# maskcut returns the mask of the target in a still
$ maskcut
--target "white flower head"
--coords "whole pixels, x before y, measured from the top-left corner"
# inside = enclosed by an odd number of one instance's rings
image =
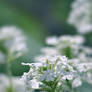
[[[35,80],[30,80],[30,85],[32,89],[39,89],[39,87],[40,83],[38,82],[36,81],[38,80],[33,79]]]
[[[58,40],[58,45],[57,43],[56,48],[59,54],[60,52],[62,56],[63,55],[64,55],[68,57],[69,58],[71,58],[77,56],[79,52],[80,48],[84,42],[84,38],[82,36],[78,35],[74,36],[68,35],[63,35],[65,36],[60,36]],[[69,53],[71,54],[66,54]]]
[[[46,48],[42,48],[41,51],[43,53],[47,55],[57,55],[58,54],[56,49],[55,48],[47,47]]]
[[[80,78],[79,77],[74,79],[72,84],[73,88],[76,87],[83,85],[82,84],[82,82]]]
[[[30,69],[28,73],[24,73],[24,76],[22,77],[24,80],[28,88],[29,86],[29,89],[41,89],[39,88],[46,86],[44,87],[48,87],[48,89],[51,87],[46,84],[51,83],[53,82],[53,86],[55,82],[56,84],[56,80],[58,82],[57,85],[58,86],[59,86],[58,83],[60,83],[60,80],[62,85],[62,81],[65,81],[66,79],[69,80],[73,80],[73,79],[77,74],[75,76],[75,73],[72,66],[70,65],[69,64],[67,58],[64,56],[56,55],[54,56],[49,56],[48,58],[44,57],[44,61],[45,62],[41,61],[38,63],[33,63],[29,64],[29,63],[23,65],[29,65],[30,67]]]
[[[90,84],[92,85],[92,73],[90,72],[88,72],[87,75],[84,80]],[[87,78],[87,79],[86,80],[86,78]]]
[[[57,37],[55,36],[51,37],[49,37],[46,39],[46,43],[49,45],[56,45],[58,42]]]
[[[61,79],[65,80],[68,79],[69,80],[73,80],[73,75],[66,75]]]
[[[77,70],[78,68],[79,72],[87,72],[88,71],[88,67],[87,63],[82,63],[77,65]]]
[[[66,36],[61,36],[59,39],[59,43],[63,43],[62,44],[64,43],[66,45],[79,45],[84,43],[84,38],[83,37],[78,35],[74,36],[68,35],[64,35]]]
[[[46,38],[49,40],[46,41],[48,45],[48,42],[50,46],[45,48],[42,48],[41,51],[43,55],[42,56],[42,57],[46,56],[61,55],[59,54],[67,56],[69,58],[70,58],[74,57],[78,55],[80,49],[84,42],[84,38],[82,36],[78,35],[73,36],[69,35],[63,35],[65,36],[56,37],[52,37]],[[41,56],[37,57],[37,59],[40,61],[38,58],[43,59],[39,57]],[[55,44],[51,44],[54,43],[55,42]],[[55,40],[52,40],[53,39]],[[68,54],[69,53],[71,54]]]
[[[2,47],[5,48],[8,54],[7,56],[9,56],[9,58],[13,58],[11,59],[16,58],[17,58],[21,56],[27,52],[26,40],[20,29],[19,29],[14,26],[5,26],[7,27],[2,27],[0,30],[0,42],[2,43]]]
[[[77,28],[78,32],[84,34],[92,31],[92,26],[91,15],[91,11],[92,1],[90,0],[75,0],[72,4],[72,10],[71,11],[68,19],[68,23],[73,25]]]

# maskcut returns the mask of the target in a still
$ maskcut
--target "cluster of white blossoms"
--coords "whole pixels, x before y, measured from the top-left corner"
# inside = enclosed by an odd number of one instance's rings
[[[9,89],[10,91],[9,87],[10,89],[9,81],[7,76],[3,74],[0,74],[0,92],[10,92]],[[23,81],[21,81],[19,77],[12,77],[13,84],[14,92],[25,92],[25,86]]]
[[[26,39],[20,29],[19,29],[14,26],[7,26],[0,28],[0,64],[4,63],[5,65],[6,63],[6,67],[5,67],[7,72],[7,76],[2,74],[0,74],[0,92],[25,92],[25,87],[23,82],[19,80],[19,78],[12,77],[11,74],[11,68],[10,61],[11,61],[21,56],[22,56],[27,52]]]
[[[41,51],[44,55],[60,55],[58,54],[63,55],[64,55],[68,57],[69,58],[76,57],[78,54],[81,47],[84,42],[84,38],[83,37],[78,35],[74,36],[68,35],[63,35],[65,36],[55,37],[56,36],[52,37],[48,37],[46,40],[46,42],[49,46],[45,48],[42,48]]]
[[[69,16],[68,21],[68,23],[73,25],[77,28],[78,32],[84,34],[92,31],[92,10],[91,12],[92,8],[92,0],[74,0],[74,2],[72,4],[72,9]]]
[[[26,40],[20,29],[19,29],[14,26],[8,26],[0,28],[0,49],[1,47],[0,52],[0,57],[3,57],[1,58],[5,57],[9,59],[10,60],[17,58],[20,56],[21,56],[25,53],[27,52]]]
[[[22,80],[25,82],[26,86],[26,91],[30,92],[31,90],[31,92],[37,89],[41,91],[42,92],[58,92],[67,91],[71,92],[75,90],[75,88],[81,85],[82,84],[82,80],[85,80],[85,78],[89,78],[91,79],[92,75],[88,75],[91,77],[88,77],[87,73],[92,74],[88,71],[92,70],[92,63],[80,63],[80,61],[76,59],[69,59],[69,60],[64,56],[57,55],[55,56],[45,56],[41,58],[40,57],[40,62],[36,63],[28,63],[26,64],[22,63],[25,65],[29,65],[30,67],[30,69],[28,73],[24,73],[23,77],[22,75]]]
[[[36,61],[39,63],[25,64],[30,66],[30,69],[28,73],[24,73],[23,79],[25,82],[28,90],[38,89],[43,91],[46,92],[58,92],[67,91],[71,92],[77,89],[75,88],[82,85],[82,81],[85,81],[89,83],[92,83],[92,72],[91,74],[92,69],[92,65],[91,61],[92,59],[90,55],[92,55],[92,49],[83,46],[84,40],[85,39],[81,36],[73,36],[65,35],[67,36],[55,37],[50,37],[46,39],[46,43],[50,46],[41,49],[42,55],[39,56],[35,58],[35,62]]]
[[[25,81],[29,90],[32,89],[32,90],[35,89],[49,89],[49,86],[45,84],[44,84],[44,80],[48,85],[50,82],[54,83],[56,79],[60,77],[59,82],[57,84],[57,89],[59,84],[59,88],[63,90],[69,90],[67,91],[71,92],[71,90],[75,90],[76,88],[77,87],[82,85],[82,81],[84,81],[92,84],[92,61],[91,63],[92,59],[92,49],[84,46],[83,47],[84,39],[82,36],[73,36],[65,35],[67,36],[55,37],[57,36],[47,38],[46,41],[46,42],[49,46],[41,49],[42,55],[39,56],[35,58],[35,62],[36,61],[39,63],[25,64],[30,66],[30,68],[29,72],[24,74],[23,78]],[[54,92],[54,91],[45,91],[48,92]],[[52,87],[54,85],[53,83]],[[56,90],[55,92],[58,92]],[[65,56],[67,57],[62,57]],[[68,57],[68,61],[67,59]],[[44,85],[44,87],[42,86]],[[60,90],[59,92],[61,92]],[[61,88],[62,87],[64,88]]]
[[[57,92],[62,89],[63,91],[64,89],[64,85],[61,84],[65,84],[65,80],[70,80],[70,81],[76,78],[77,77],[77,73],[75,72],[78,72],[74,70],[72,66],[68,64],[69,62],[65,56],[61,56],[57,55],[58,56],[52,56],[44,57],[44,61],[42,60],[41,62],[28,64],[23,64],[25,65],[29,65],[30,67],[30,69],[28,73],[24,73],[23,77],[22,78],[25,82],[27,85],[27,90],[31,90],[29,91],[37,89],[41,91],[52,92]]]

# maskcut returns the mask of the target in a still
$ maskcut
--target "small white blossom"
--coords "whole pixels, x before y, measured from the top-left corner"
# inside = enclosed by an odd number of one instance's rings
[[[92,73],[88,72],[87,71],[87,75],[84,79],[84,81],[89,82],[87,83],[92,84]],[[86,80],[86,78],[87,78],[87,79]]]
[[[57,55],[58,54],[56,49],[55,48],[47,47],[48,48],[43,48],[42,47],[41,52],[47,55]]]
[[[50,57],[49,55],[41,55],[41,56],[38,56],[35,58],[35,61],[43,62],[43,63],[46,63],[46,61],[48,61],[49,60],[52,61],[54,63],[56,61],[56,57],[57,55],[53,56],[52,54]],[[52,56],[52,57],[51,57]]]
[[[56,36],[52,36],[54,37],[49,37],[46,39],[46,43],[49,45],[55,45],[59,42],[56,41],[58,41]]]
[[[79,72],[86,72],[91,69],[92,69],[92,63],[82,63],[77,65],[77,70],[78,68]]]
[[[67,80],[73,80],[73,76],[71,75],[65,75],[63,78],[63,80],[69,79]]]
[[[67,36],[62,36],[59,38],[59,42],[67,42],[68,45],[68,43],[73,44],[77,44],[75,45],[82,44],[84,42],[84,38],[83,37],[78,35],[74,36],[66,35]]]
[[[32,87],[32,89],[39,89],[39,84],[41,83],[37,82],[34,78],[34,80],[30,80],[30,87]]]
[[[82,84],[82,82],[80,78],[76,78],[74,79],[72,84],[73,88],[76,87],[83,85]]]

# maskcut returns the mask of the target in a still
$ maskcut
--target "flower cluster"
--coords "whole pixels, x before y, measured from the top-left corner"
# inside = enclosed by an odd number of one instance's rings
[[[23,77],[22,78],[25,82],[27,86],[27,90],[33,90],[37,89],[41,91],[52,92],[62,92],[62,90],[66,90],[66,85],[68,82],[73,80],[74,79],[78,78],[77,71],[78,70],[73,69],[73,68],[70,63],[65,56],[61,56],[57,55],[56,56],[52,56],[44,57],[44,61],[42,58],[41,62],[28,64],[23,64],[25,65],[29,65],[30,67],[30,69],[28,73],[24,73]],[[79,85],[81,84],[76,84]],[[70,88],[69,90],[71,90]],[[73,83],[74,85],[74,82]]]
[[[75,0],[72,4],[72,10],[68,19],[68,23],[73,25],[77,28],[78,32],[83,34],[88,32],[92,31],[92,18],[91,20],[92,16],[92,11],[91,13],[92,5],[92,0]]]
[[[29,65],[30,67],[30,69],[28,73],[24,73],[23,77],[22,78],[26,84],[26,88],[28,88],[25,90],[30,91],[28,90],[35,91],[33,90],[37,89],[43,92],[58,92],[67,91],[71,92],[76,90],[76,87],[80,86],[81,84],[82,86],[82,80],[86,81],[90,83],[92,83],[92,73],[89,71],[92,71],[92,64],[91,62],[87,62],[83,61],[78,57],[73,57],[68,59],[64,56],[58,55],[60,54],[57,49],[55,50],[56,45],[60,45],[59,44],[57,39],[57,42],[55,37],[53,38],[49,38],[51,39],[46,40],[49,45],[54,45],[54,46],[53,50],[51,46],[51,49],[47,47],[45,50],[45,53],[43,49],[42,50],[44,53],[44,55],[37,57],[36,60],[40,62],[36,63],[26,64],[23,65]],[[64,39],[61,40],[60,38],[61,43],[62,42],[64,42],[66,43],[62,43],[61,49],[62,47],[66,47],[70,45],[69,43],[71,42],[73,44],[74,42],[74,45],[78,45],[83,43],[83,39],[79,40],[81,41],[77,43],[77,40],[73,39],[70,40],[69,37],[65,39],[65,38],[64,37],[66,36],[62,37],[59,37]],[[50,41],[52,42],[51,44],[49,43]],[[52,41],[50,40],[53,39]],[[72,38],[71,36],[70,38]],[[68,41],[68,45],[67,43]],[[79,54],[78,52],[77,54]],[[71,47],[72,49],[72,46]],[[86,50],[85,51],[86,53]],[[53,53],[54,52],[56,53]],[[59,54],[56,54],[57,53]]]
[[[58,92],[67,91],[72,92],[77,87],[81,85],[82,84],[82,80],[85,80],[85,78],[90,78],[86,81],[92,82],[88,80],[91,80],[92,76],[92,74],[89,72],[87,71],[92,70],[92,63],[81,63],[76,59],[71,59],[69,60],[64,56],[55,55],[57,56],[48,56],[40,58],[40,62],[36,63],[26,64],[22,63],[25,65],[29,65],[30,67],[30,69],[28,73],[24,73],[23,77],[22,75],[22,79],[26,84],[26,90],[28,91],[30,91],[28,90],[33,91],[37,89],[43,92]],[[89,74],[86,74],[87,73]]]
[[[68,74],[69,75],[63,75],[62,79],[61,80],[65,79],[66,81],[64,81],[61,83],[65,89],[62,90],[65,90],[66,89],[71,92],[70,90],[75,90],[78,86],[82,85],[82,81],[84,81],[92,84],[92,65],[91,60],[92,62],[92,56],[91,58],[92,54],[92,49],[84,46],[83,47],[84,39],[82,36],[71,36],[67,35],[69,36],[54,37],[50,37],[46,39],[46,43],[50,46],[49,47],[43,48],[41,49],[42,55],[39,56],[35,58],[35,62],[36,61],[40,62],[40,65],[43,66],[44,62],[46,66],[46,64],[48,65],[47,61],[49,61],[49,65],[51,60],[53,64],[55,60],[57,63],[57,60],[56,55],[57,57],[59,56],[61,57],[62,55],[67,56],[68,60],[66,60],[67,62],[64,61],[64,62],[61,60],[60,63],[65,63],[70,67],[71,67],[70,73],[69,71]],[[46,77],[49,79],[44,78],[46,79],[43,80],[47,81],[50,79],[54,79],[53,80],[55,79],[52,77],[51,76],[52,76],[55,75],[57,78],[58,77],[58,71],[57,71],[53,73],[52,71],[48,71],[48,72],[41,73],[44,75],[48,75],[49,76],[49,72],[51,77]],[[26,78],[25,76],[24,78],[29,79],[25,81],[29,83],[26,84],[30,84],[30,82],[30,81],[27,81],[31,79],[32,74],[30,74],[30,71],[32,71],[31,66],[29,73],[25,73]],[[61,69],[63,69],[64,65],[62,68],[61,65],[59,70],[60,70],[62,70],[62,73],[60,71],[59,72],[60,72],[59,76],[61,74],[63,74],[61,73],[66,74],[67,73],[63,73],[67,71]],[[38,70],[35,69],[33,72],[33,74],[39,74],[35,72],[39,70],[37,67]],[[67,77],[68,76],[68,78],[70,78],[72,79],[68,81],[68,84],[66,78],[67,78]],[[31,64],[29,65],[33,65],[35,64]],[[39,84],[41,81],[40,79]],[[56,76],[55,74],[57,74],[57,76]],[[37,75],[36,75],[37,77],[39,76]],[[37,64],[39,65],[38,62]],[[56,66],[56,63],[55,64]]]
[[[5,75],[0,74],[0,92],[25,92],[25,90],[24,83],[19,80],[19,78],[12,77],[11,66],[10,60],[11,61],[23,55],[27,52],[26,40],[20,29],[15,28],[17,27],[11,26],[7,26],[5,27],[0,28],[0,64],[4,63],[6,66],[5,68],[7,73],[7,76]]]
[[[3,74],[0,74],[0,92],[12,92],[8,90],[10,90],[10,88],[9,81],[7,76]],[[19,77],[12,77],[13,84],[14,92],[25,92],[25,87],[24,82],[19,79]]]
[[[46,40],[46,42],[49,46],[50,47],[42,48],[41,51],[44,55],[60,55],[58,54],[63,55],[64,55],[68,57],[69,59],[72,58],[76,57],[79,53],[80,48],[81,48],[84,41],[84,38],[81,36],[76,35],[78,36],[65,35],[67,36],[54,37],[56,36],[52,37],[48,37]]]
[[[5,27],[0,28],[0,49],[1,47],[0,51],[0,57],[3,57],[1,56],[2,54],[4,58],[5,56],[7,59],[7,56],[9,60],[11,60],[19,57],[20,56],[21,56],[28,51],[27,50],[26,41],[25,43],[26,40],[20,29],[15,28],[17,27],[11,26],[7,26]]]
[[[55,37],[55,36],[53,37],[49,37],[46,39],[46,43],[50,46],[41,49],[42,55],[35,58],[36,61],[40,61],[40,60],[43,56],[47,56],[51,55],[49,56],[58,55],[64,55],[69,59],[71,59],[76,58],[82,60],[80,61],[85,61],[85,62],[89,60],[90,62],[92,60],[91,55],[92,57],[92,49],[88,47],[83,45],[85,40],[83,37],[84,36],[78,36],[80,35],[75,36],[67,35],[65,36]]]

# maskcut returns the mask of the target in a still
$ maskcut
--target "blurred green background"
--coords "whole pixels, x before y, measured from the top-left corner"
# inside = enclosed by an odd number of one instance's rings
[[[72,26],[68,24],[67,23],[67,19],[69,15],[69,13],[71,9],[71,3],[75,0],[0,0],[0,27],[10,25],[10,26],[14,25],[17,27],[18,27],[23,30],[24,33],[28,40],[27,41],[29,51],[27,55],[19,58],[11,62],[12,66],[12,74],[15,76],[20,76],[24,73],[22,72],[28,71],[29,68],[21,65],[21,62],[33,62],[33,58],[39,54],[40,52],[40,48],[45,46],[45,41],[46,37],[54,35],[61,35],[70,34],[74,35],[77,34],[76,29]],[[78,92],[92,92],[92,86],[84,83],[83,87],[80,87],[79,89],[80,91]],[[85,45],[92,46],[92,33],[85,35],[86,40]],[[0,71],[1,73],[5,73],[6,72],[4,63],[1,65],[0,66]]]

